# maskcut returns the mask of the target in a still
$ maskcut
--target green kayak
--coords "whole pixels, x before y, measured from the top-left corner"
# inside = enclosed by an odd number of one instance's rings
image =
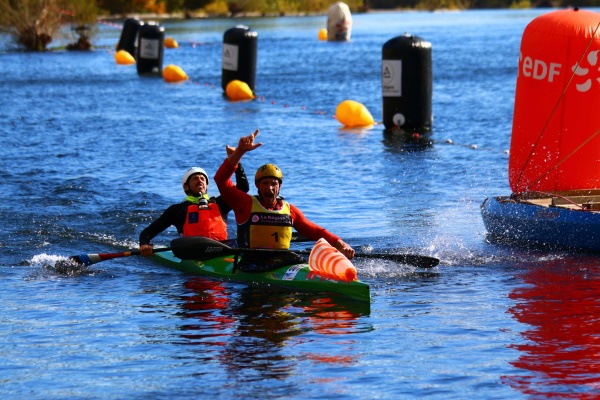
[[[246,272],[234,270],[233,255],[221,255],[204,261],[184,260],[177,258],[171,250],[157,253],[152,256],[160,263],[189,274],[198,275],[223,280],[285,288],[297,291],[330,293],[357,301],[370,303],[370,289],[368,284],[360,281],[346,282],[329,279],[319,276],[310,271],[307,263],[290,265],[264,272]]]

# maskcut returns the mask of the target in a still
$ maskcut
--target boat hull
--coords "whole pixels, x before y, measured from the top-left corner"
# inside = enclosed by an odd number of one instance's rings
[[[489,235],[495,241],[501,241],[518,242],[526,244],[538,244],[547,247],[571,249],[593,252],[600,252],[600,213],[595,212],[557,207],[550,207],[512,200],[509,196],[486,198],[481,206],[482,219]]]
[[[287,266],[264,272],[245,272],[238,270],[234,270],[233,255],[229,256],[219,257],[205,261],[182,260],[174,256],[170,250],[166,252],[155,253],[154,258],[162,264],[189,274],[203,276],[223,280],[256,284],[307,292],[317,292],[330,293],[360,302],[370,303],[370,290],[369,285],[361,281],[345,282],[328,279],[316,275],[309,270],[308,264],[299,264]]]

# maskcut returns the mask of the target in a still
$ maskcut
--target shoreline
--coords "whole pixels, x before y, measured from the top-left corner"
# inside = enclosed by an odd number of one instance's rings
[[[268,18],[291,17],[304,17],[327,16],[327,10],[319,12],[275,12],[271,13],[253,12],[237,13],[233,14],[211,15],[202,12],[186,14],[181,12],[177,13],[160,14],[152,13],[132,13],[117,15],[98,16],[98,20],[108,20],[106,21],[124,20],[128,18],[165,20],[192,19],[224,19],[247,18]],[[356,11],[352,12],[353,15],[358,14],[376,14],[405,12],[452,12],[469,11],[466,9],[445,9],[425,10],[402,8],[396,9],[371,9],[363,11]]]
[[[181,12],[160,14],[154,13],[130,13],[119,15],[114,15],[98,16],[97,20],[116,21],[121,21],[129,18],[163,20],[208,19],[225,19],[248,18],[269,18],[292,17],[309,17],[320,16],[327,17],[327,10],[317,12],[274,12],[270,13],[254,12],[249,12],[230,14],[217,14],[211,15],[204,12],[186,13]],[[404,8],[397,8],[395,9],[372,9],[353,11],[351,15],[364,14],[410,13],[415,12],[444,13],[491,10],[495,10],[488,8],[450,8],[428,9]],[[552,9],[555,7],[518,7],[516,8],[497,8],[498,10],[503,9],[528,9],[532,10],[546,8]],[[586,7],[590,9],[596,7]]]

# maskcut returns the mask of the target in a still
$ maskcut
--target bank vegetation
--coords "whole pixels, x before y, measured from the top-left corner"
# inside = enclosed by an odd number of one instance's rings
[[[28,50],[43,51],[67,23],[79,39],[69,47],[74,49],[85,50],[91,48],[90,38],[94,33],[96,22],[99,16],[121,18],[131,15],[140,15],[149,14],[190,18],[213,17],[228,17],[248,15],[257,16],[274,16],[325,13],[335,0],[0,0],[0,32],[11,36],[15,43]],[[409,10],[516,8],[545,7],[567,7],[575,5],[579,7],[600,7],[600,0],[578,0],[577,4],[573,4],[572,0],[345,0],[352,12],[367,12],[371,10]]]

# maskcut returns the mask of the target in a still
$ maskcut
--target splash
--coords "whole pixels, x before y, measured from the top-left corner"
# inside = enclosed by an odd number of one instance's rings
[[[44,270],[58,275],[71,276],[87,275],[90,271],[86,266],[79,263],[70,257],[45,254],[36,255],[30,260],[28,262],[31,266],[40,268]]]
[[[417,272],[423,270],[416,267],[388,260],[380,259],[363,259],[355,258],[353,261],[357,269],[361,280],[366,281],[374,278],[383,279],[404,277],[417,274]]]

